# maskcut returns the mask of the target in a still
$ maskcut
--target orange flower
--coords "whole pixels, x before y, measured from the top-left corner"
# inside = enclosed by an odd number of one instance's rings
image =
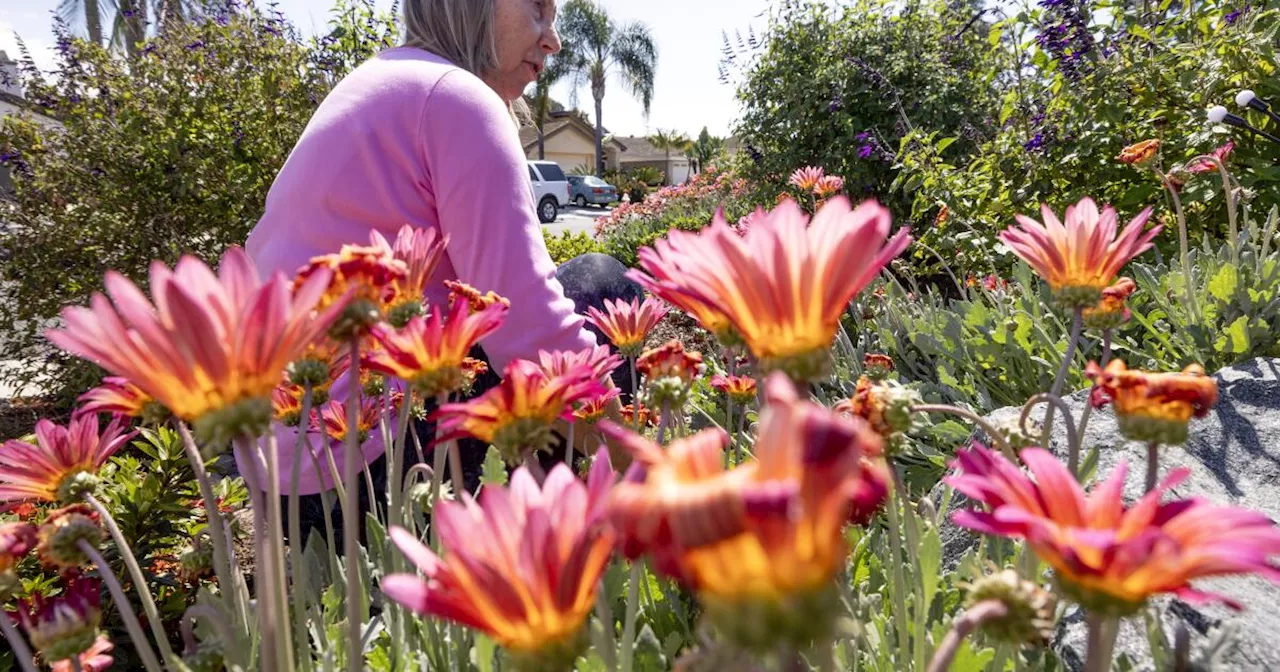
[[[946,225],[951,216],[951,211],[947,205],[943,204],[935,217],[934,225],[936,228],[940,228]]]
[[[313,431],[322,431],[334,442],[343,442],[351,428],[347,417],[345,403],[338,400],[331,400],[320,408],[313,410],[310,424]],[[360,411],[356,420],[357,442],[362,444],[367,440],[369,433],[378,422],[383,408],[383,398],[366,396],[361,399]],[[392,409],[398,409],[402,396],[398,393],[393,393],[387,405]]]
[[[353,301],[360,300],[367,301],[380,308],[396,298],[396,286],[408,276],[408,269],[403,261],[396,259],[392,250],[383,238],[380,244],[365,246],[347,244],[343,246],[338,253],[316,256],[300,269],[294,281],[295,291],[310,282],[312,277],[319,274],[328,279],[319,303],[319,308],[324,308],[350,294]]]
[[[906,228],[886,241],[890,226],[890,212],[872,201],[853,209],[845,197],[835,197],[810,220],[793,200],[783,203],[742,237],[733,232],[720,212],[702,232],[679,236],[673,231],[665,241],[640,251],[640,267],[647,273],[634,276],[656,294],[677,305],[701,302],[729,319],[765,371],[784,370],[796,380],[809,380],[824,374],[829,364],[829,350],[848,302],[909,244],[911,239]]]
[[[881,379],[885,377],[895,369],[895,364],[893,359],[888,355],[881,353],[869,353],[864,355],[863,364],[864,370],[872,379]]]
[[[113,420],[100,435],[97,414],[83,414],[72,417],[66,428],[44,419],[35,426],[36,444],[31,444],[16,440],[6,441],[0,448],[0,502],[31,500],[51,502],[65,502],[77,499],[82,493],[91,491],[97,484],[97,472],[134,434],[125,432],[121,421]]]
[[[1216,600],[1240,608],[1232,599],[1193,588],[1189,581],[1204,577],[1256,573],[1280,584],[1280,570],[1267,560],[1280,554],[1280,530],[1266,515],[1241,508],[1218,506],[1201,499],[1161,502],[1162,495],[1189,477],[1189,469],[1178,469],[1129,508],[1122,497],[1128,467],[1123,461],[1088,496],[1063,464],[1041,448],[1027,448],[1019,454],[1034,480],[997,452],[976,445],[957,454],[956,473],[945,480],[957,491],[988,507],[988,511],[964,510],[953,515],[956,524],[984,534],[1026,540],[1032,551],[1055,570],[1055,579],[1066,595],[1091,612],[1122,617],[1138,612],[1152,595],[1169,592],[1194,605]]]
[[[611,403],[620,396],[620,390],[616,388],[610,388],[604,393],[591,398],[579,405],[573,412],[574,419],[588,424],[594,424],[604,417],[608,410]]]
[[[387,325],[377,325],[371,334],[382,347],[362,356],[362,363],[368,370],[403,379],[426,397],[434,397],[461,389],[465,382],[463,364],[473,346],[500,327],[509,309],[505,303],[491,304],[476,312],[469,312],[467,302],[453,302],[446,320],[439,306],[433,306],[428,317],[413,317],[403,328],[395,329]]]
[[[422,313],[426,287],[443,257],[447,239],[440,237],[435,229],[418,229],[406,224],[400,229],[393,246],[376,230],[369,233],[372,246],[390,249],[394,258],[405,265],[406,272],[403,277],[392,280],[392,293],[394,298],[387,311],[389,320],[396,326],[402,326],[411,317]]]
[[[813,166],[809,166],[795,170],[787,182],[804,192],[809,192],[815,189],[815,188],[825,176],[822,168]]]
[[[508,487],[484,487],[478,503],[465,493],[459,502],[441,502],[438,511],[443,558],[422,545],[415,534],[394,526],[389,532],[393,541],[425,577],[397,573],[384,578],[380,588],[394,601],[415,612],[442,618],[484,632],[506,649],[518,669],[566,670],[587,645],[584,626],[595,604],[597,590],[613,553],[614,533],[602,522],[607,497],[615,476],[604,449],[595,458],[587,483],[580,482],[566,465],[556,465],[540,488],[525,467],[516,470]]]
[[[629,450],[637,463],[615,489],[609,515],[619,532],[624,554],[652,554],[656,568],[681,580],[698,593],[714,623],[738,644],[755,648],[770,647],[782,638],[794,644],[811,640],[832,624],[839,604],[831,581],[845,564],[848,550],[842,530],[851,513],[851,496],[860,476],[860,462],[865,452],[878,453],[881,440],[860,420],[841,417],[800,398],[787,378],[775,373],[766,383],[768,405],[762,415],[755,460],[724,472],[721,458],[729,437],[720,429],[707,430],[663,447],[609,422],[601,422],[602,430]]]
[[[587,365],[592,371],[594,376],[602,381],[621,365],[622,361],[618,356],[612,353],[608,346],[598,345],[577,352],[559,351],[539,351],[539,363],[549,376],[556,376],[563,375],[581,365]]]
[[[1113,404],[1121,433],[1129,439],[1150,443],[1179,444],[1185,443],[1189,421],[1193,417],[1204,417],[1217,402],[1218,390],[1216,382],[1204,374],[1203,368],[1197,365],[1190,365],[1181,373],[1150,373],[1128,369],[1122,360],[1114,359],[1103,369],[1093,362],[1087,366],[1086,373],[1094,382],[1095,387],[1091,396],[1094,407],[1100,407],[1110,400]]]
[[[500,385],[470,401],[442,405],[433,415],[443,435],[441,442],[468,436],[490,443],[496,447],[509,464],[518,464],[527,452],[547,449],[556,441],[552,425],[559,419],[572,420],[573,404],[600,394],[604,389],[588,365],[580,365],[558,376],[549,376],[538,364],[525,360],[513,360],[504,371]]]
[[[345,304],[333,300],[324,312],[314,310],[329,286],[333,271],[318,268],[291,293],[288,280],[279,273],[263,284],[244,250],[233,247],[223,256],[217,276],[206,264],[190,256],[181,259],[173,271],[156,262],[151,269],[152,304],[131,281],[114,272],[107,273],[106,288],[112,300],[95,293],[90,308],[74,307],[63,310],[64,327],[47,333],[53,344],[96,363],[112,373],[124,377],[184,421],[193,422],[200,440],[221,448],[235,435],[256,435],[266,430],[271,419],[270,393],[284,378],[286,366],[300,356],[332,323]]]
[[[682,343],[674,339],[658,347],[648,350],[637,360],[637,371],[649,379],[670,378],[678,378],[686,384],[690,384],[701,375],[705,367],[701,353],[695,352],[686,352]]]
[[[728,376],[717,374],[711,378],[710,383],[713,388],[725,394],[736,403],[743,404],[750,404],[756,401],[757,391],[757,384],[755,378],[748,376]]]
[[[1094,329],[1104,330],[1115,329],[1130,319],[1131,313],[1126,304],[1127,298],[1133,294],[1137,288],[1136,283],[1131,278],[1123,277],[1102,292],[1102,296],[1097,305],[1083,309],[1083,316],[1085,325]]]
[[[649,332],[661,321],[668,311],[668,307],[662,302],[652,297],[646,297],[642,303],[638,298],[628,302],[606,299],[604,302],[606,310],[602,312],[593,306],[588,308],[587,321],[598,328],[625,357],[634,357],[639,353]]]
[[[643,247],[638,252],[641,268],[629,271],[627,276],[653,295],[693,316],[703,327],[714,334],[724,347],[732,347],[742,342],[740,336],[734,332],[729,316],[710,301],[686,289],[687,278],[692,276],[711,277],[718,271],[709,265],[712,261],[700,248],[705,243],[697,234],[673,229],[666,236],[655,241],[651,247]],[[750,217],[750,223],[739,222],[740,227],[734,234],[744,236],[769,218],[761,209]],[[788,198],[783,194],[780,199],[785,202]]]
[[[813,188],[814,194],[820,198],[825,199],[838,194],[844,187],[844,180],[841,176],[827,175],[820,179]]]
[[[142,417],[153,400],[143,391],[124,377],[110,376],[102,379],[102,384],[81,395],[77,400],[78,407],[75,413],[107,413],[117,416],[132,418]]]
[[[1151,247],[1160,230],[1159,225],[1144,232],[1143,227],[1153,211],[1150,207],[1144,210],[1117,235],[1117,213],[1108,205],[1100,214],[1093,200],[1085,197],[1075,205],[1067,208],[1065,227],[1047,206],[1042,206],[1043,224],[1022,215],[1016,216],[1021,227],[1011,227],[999,235],[1000,239],[1037,272],[1050,286],[1057,298],[1070,308],[1081,309],[1097,302],[1103,290],[1109,286],[1126,263]]]
[[[1161,145],[1161,141],[1157,139],[1149,139],[1125,147],[1115,159],[1121,163],[1141,165],[1145,164],[1155,157],[1159,150]]]
[[[484,361],[469,357],[464,358],[461,366],[463,375],[463,379],[462,392],[469,394],[472,390],[477,378],[490,370],[488,363]]]
[[[447,280],[443,283],[450,291],[449,300],[450,306],[461,300],[467,302],[472,312],[480,312],[493,304],[501,304],[509,308],[510,301],[492,291],[483,294],[477,289],[463,282],[452,280]]]
[[[272,397],[273,419],[287,426],[295,426],[299,423],[302,410],[302,398],[304,394],[304,389],[296,385],[287,383],[272,390]]]

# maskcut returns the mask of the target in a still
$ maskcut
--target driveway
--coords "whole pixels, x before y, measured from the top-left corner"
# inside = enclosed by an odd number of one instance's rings
[[[555,223],[543,224],[543,228],[548,232],[557,235],[565,232],[594,234],[595,219],[611,214],[611,208],[604,208],[593,206],[581,208],[571,205],[561,209]]]

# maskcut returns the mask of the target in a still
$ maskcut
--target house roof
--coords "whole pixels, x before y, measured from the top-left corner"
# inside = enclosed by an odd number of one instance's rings
[[[619,155],[619,161],[624,162],[655,161],[665,161],[668,157],[667,151],[656,148],[645,136],[618,136],[616,139],[626,146],[626,150]],[[670,156],[672,161],[685,158],[679,151],[671,151]]]
[[[550,119],[545,122],[543,128],[544,140],[564,131],[579,132],[594,141],[595,129],[571,113],[552,114]],[[523,126],[520,130],[520,138],[523,149],[527,152],[538,144],[538,132],[535,126]],[[629,148],[616,138],[608,135],[606,129],[606,143],[612,144],[620,151],[625,151]]]

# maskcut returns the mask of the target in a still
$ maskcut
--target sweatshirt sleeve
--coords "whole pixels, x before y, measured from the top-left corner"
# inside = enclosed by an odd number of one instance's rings
[[[539,350],[576,350],[595,345],[595,336],[588,331],[555,276],[555,265],[549,256],[535,212],[532,189],[516,126],[501,99],[481,81],[464,71],[452,71],[441,80],[426,102],[419,136],[423,147],[424,170],[434,197],[440,229],[448,237],[447,252],[459,280],[484,291],[491,290],[509,299],[512,306],[504,325],[481,344],[496,372],[514,358],[535,359]]]

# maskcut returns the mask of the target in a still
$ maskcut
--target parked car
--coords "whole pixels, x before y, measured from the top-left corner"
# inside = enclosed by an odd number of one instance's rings
[[[565,174],[557,163],[549,161],[529,161],[528,165],[538,216],[542,223],[550,223],[556,220],[559,210],[569,204],[569,183]]]
[[[588,203],[603,206],[618,202],[618,191],[616,187],[595,176],[568,175],[570,190],[570,201],[581,207],[585,207]]]

